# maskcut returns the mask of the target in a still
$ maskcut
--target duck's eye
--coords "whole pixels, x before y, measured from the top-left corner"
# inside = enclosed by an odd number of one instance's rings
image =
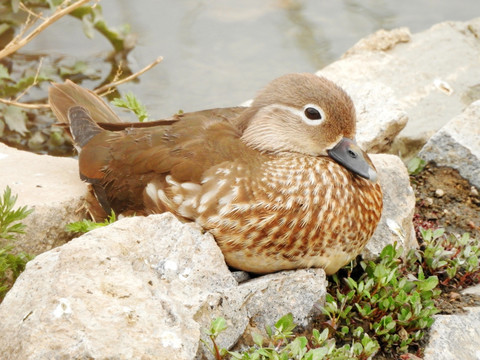
[[[303,108],[303,114],[301,114],[302,119],[307,125],[314,126],[318,126],[322,124],[326,119],[325,113],[322,108],[317,105],[313,104],[306,104]]]
[[[313,107],[306,107],[304,111],[306,117],[311,120],[318,120],[322,119],[322,115],[321,115],[320,111]]]

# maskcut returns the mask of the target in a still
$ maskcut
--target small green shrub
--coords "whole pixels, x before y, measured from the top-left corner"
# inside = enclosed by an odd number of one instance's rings
[[[13,243],[17,235],[24,233],[25,225],[19,222],[32,213],[33,209],[29,209],[25,206],[15,209],[14,208],[17,199],[17,195],[13,196],[8,185],[0,199],[0,239],[1,243],[0,252],[0,301],[3,300],[6,293],[12,286],[16,279],[25,268],[27,262],[34,257],[22,252],[18,254],[14,253],[14,247]]]
[[[70,232],[80,233],[84,233],[88,232],[97,228],[103,227],[115,222],[117,220],[115,214],[112,209],[112,211],[109,217],[103,222],[95,222],[90,220],[84,219],[82,221],[76,222],[71,223],[66,225],[66,230]]]
[[[17,200],[18,195],[12,196],[10,187],[8,185],[4,191],[3,195],[0,199],[0,239],[7,240],[14,240],[16,235],[24,233],[25,225],[19,222],[25,218],[31,213],[33,212],[33,209],[28,209],[27,206],[24,206],[15,210],[13,209]]]
[[[214,354],[217,360],[225,359],[252,360],[268,359],[283,360],[294,359],[303,360],[340,359],[344,360],[367,359],[377,352],[379,348],[377,343],[366,334],[362,335],[359,341],[337,347],[335,339],[330,336],[329,329],[325,329],[321,332],[314,329],[310,337],[302,336],[295,337],[293,331],[297,325],[294,324],[292,314],[287,314],[277,321],[273,329],[267,326],[265,335],[257,333],[252,334],[254,345],[242,353],[218,348],[216,341],[217,336],[226,329],[226,323],[224,318],[218,318],[213,321],[210,328],[206,333],[210,338],[213,346],[209,347],[210,351]]]
[[[425,229],[421,228],[420,231],[422,239],[422,243],[420,249],[415,251],[411,251],[409,255],[409,263],[422,268],[426,274],[436,275],[440,278],[441,285],[446,286],[466,287],[480,282],[480,247],[477,239],[471,238],[469,234],[465,232],[461,237],[454,234],[447,234],[444,229]]]
[[[439,296],[441,291],[437,288],[438,282],[437,276],[425,277],[421,266],[414,272],[407,272],[407,265],[402,259],[403,249],[388,244],[381,253],[377,262],[359,262],[363,272],[357,279],[350,275],[342,279],[338,274],[332,276],[332,281],[323,311],[328,319],[326,323],[336,331],[336,337],[348,341],[355,340],[359,334],[368,333],[371,337],[376,339],[385,352],[408,352],[410,345],[417,345],[423,337],[425,332],[433,323],[433,315],[440,311],[435,307],[434,299]]]
[[[124,98],[115,98],[111,103],[112,105],[130,110],[135,114],[140,122],[148,121],[149,116],[146,108],[136,97],[133,93],[129,92],[125,94]]]
[[[416,175],[420,173],[425,167],[426,163],[425,160],[422,159],[418,157],[414,157],[408,162],[407,167],[408,173],[411,175]]]

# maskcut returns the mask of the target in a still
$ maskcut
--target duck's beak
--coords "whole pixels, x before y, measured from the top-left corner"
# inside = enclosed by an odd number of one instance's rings
[[[373,182],[377,181],[378,177],[377,173],[373,166],[371,161],[366,152],[365,152],[352,140],[348,138],[342,138],[333,148],[327,151],[328,155],[338,163],[350,171],[360,176]]]

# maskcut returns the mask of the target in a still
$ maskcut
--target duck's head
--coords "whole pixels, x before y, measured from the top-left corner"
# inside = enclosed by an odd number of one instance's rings
[[[325,78],[319,77],[313,74],[289,74],[276,79],[266,86],[255,98],[250,108],[241,116],[240,127],[243,132],[242,139],[247,145],[261,152],[278,153],[292,152],[313,156],[329,156],[337,162],[352,172],[371,181],[376,181],[377,174],[368,156],[355,142],[356,118],[354,105],[350,97],[338,86]]]

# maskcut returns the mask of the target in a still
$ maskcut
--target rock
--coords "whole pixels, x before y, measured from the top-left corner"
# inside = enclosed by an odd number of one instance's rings
[[[202,324],[202,328],[206,329],[214,318],[222,316],[227,318],[229,325],[226,331],[219,336],[216,342],[221,347],[229,348],[242,346],[247,341],[251,340],[251,335],[253,331],[264,333],[265,325],[273,326],[284,314],[292,313],[295,323],[301,328],[308,328],[313,318],[320,313],[320,307],[323,303],[326,293],[326,283],[324,271],[320,269],[303,269],[295,271],[286,271],[262,276],[224,292],[210,295],[195,315],[195,320]],[[204,344],[200,343],[197,359],[213,358]]]
[[[460,292],[463,294],[474,295],[480,297],[480,284],[479,284],[472,286],[465,289]]]
[[[86,192],[87,186],[79,179],[77,159],[62,158],[45,155],[38,155],[28,152],[15,149],[0,143],[0,167],[2,171],[0,175],[0,196],[8,185],[14,195],[18,195],[16,207],[25,206],[34,208],[34,212],[21,222],[27,225],[26,233],[17,237],[16,248],[32,254],[38,254],[62,244],[71,239],[73,235],[65,231],[65,227],[68,223],[78,221],[86,217],[86,212],[81,210],[83,203],[83,197]]]
[[[208,357],[200,343],[200,338],[208,339],[203,333],[215,316],[225,316],[229,327],[218,340],[220,346],[233,345],[253,323],[263,329],[265,322],[271,325],[285,313],[292,312],[298,324],[307,324],[325,295],[325,275],[322,269],[283,272],[249,280],[239,285],[226,265],[221,252],[210,234],[203,234],[195,224],[181,224],[172,214],[146,216],[123,219],[107,227],[95,230],[38,256],[30,262],[0,306],[0,345],[3,359],[95,358],[190,359]]]
[[[397,156],[384,154],[378,154],[376,155],[370,155],[379,175],[379,181],[381,185],[383,194],[383,208],[381,220],[372,238],[367,244],[362,253],[362,256],[367,259],[372,259],[376,258],[387,244],[393,244],[395,241],[407,251],[418,246],[416,239],[412,221],[415,208],[415,196],[412,188],[407,170],[401,159]]]
[[[391,152],[407,158],[416,154],[432,134],[474,101],[480,98],[480,94],[478,57],[480,53],[480,18],[465,22],[447,22],[436,25],[425,31],[410,35],[406,29],[398,29],[388,32],[381,30],[371,36],[361,40],[340,59],[317,73],[341,84],[350,94],[355,101],[359,115],[359,135],[367,129],[376,133],[376,125],[371,124],[372,120],[379,121],[388,136],[376,143],[373,139],[377,136],[372,134],[371,139],[359,141],[369,152],[385,151],[392,139],[401,128],[408,115],[408,123],[395,139]]]
[[[457,169],[462,177],[478,188],[480,188],[480,101],[476,101],[466,108],[463,113],[455,117],[433,135],[420,152],[419,156],[428,162],[433,161],[439,166],[445,166]]]
[[[480,328],[478,325],[480,322],[480,307],[468,308],[466,313],[451,315],[436,315],[434,323],[430,330],[429,342],[424,352],[424,360],[449,360],[453,359],[472,360],[478,360],[480,357],[479,341],[480,337]]]

